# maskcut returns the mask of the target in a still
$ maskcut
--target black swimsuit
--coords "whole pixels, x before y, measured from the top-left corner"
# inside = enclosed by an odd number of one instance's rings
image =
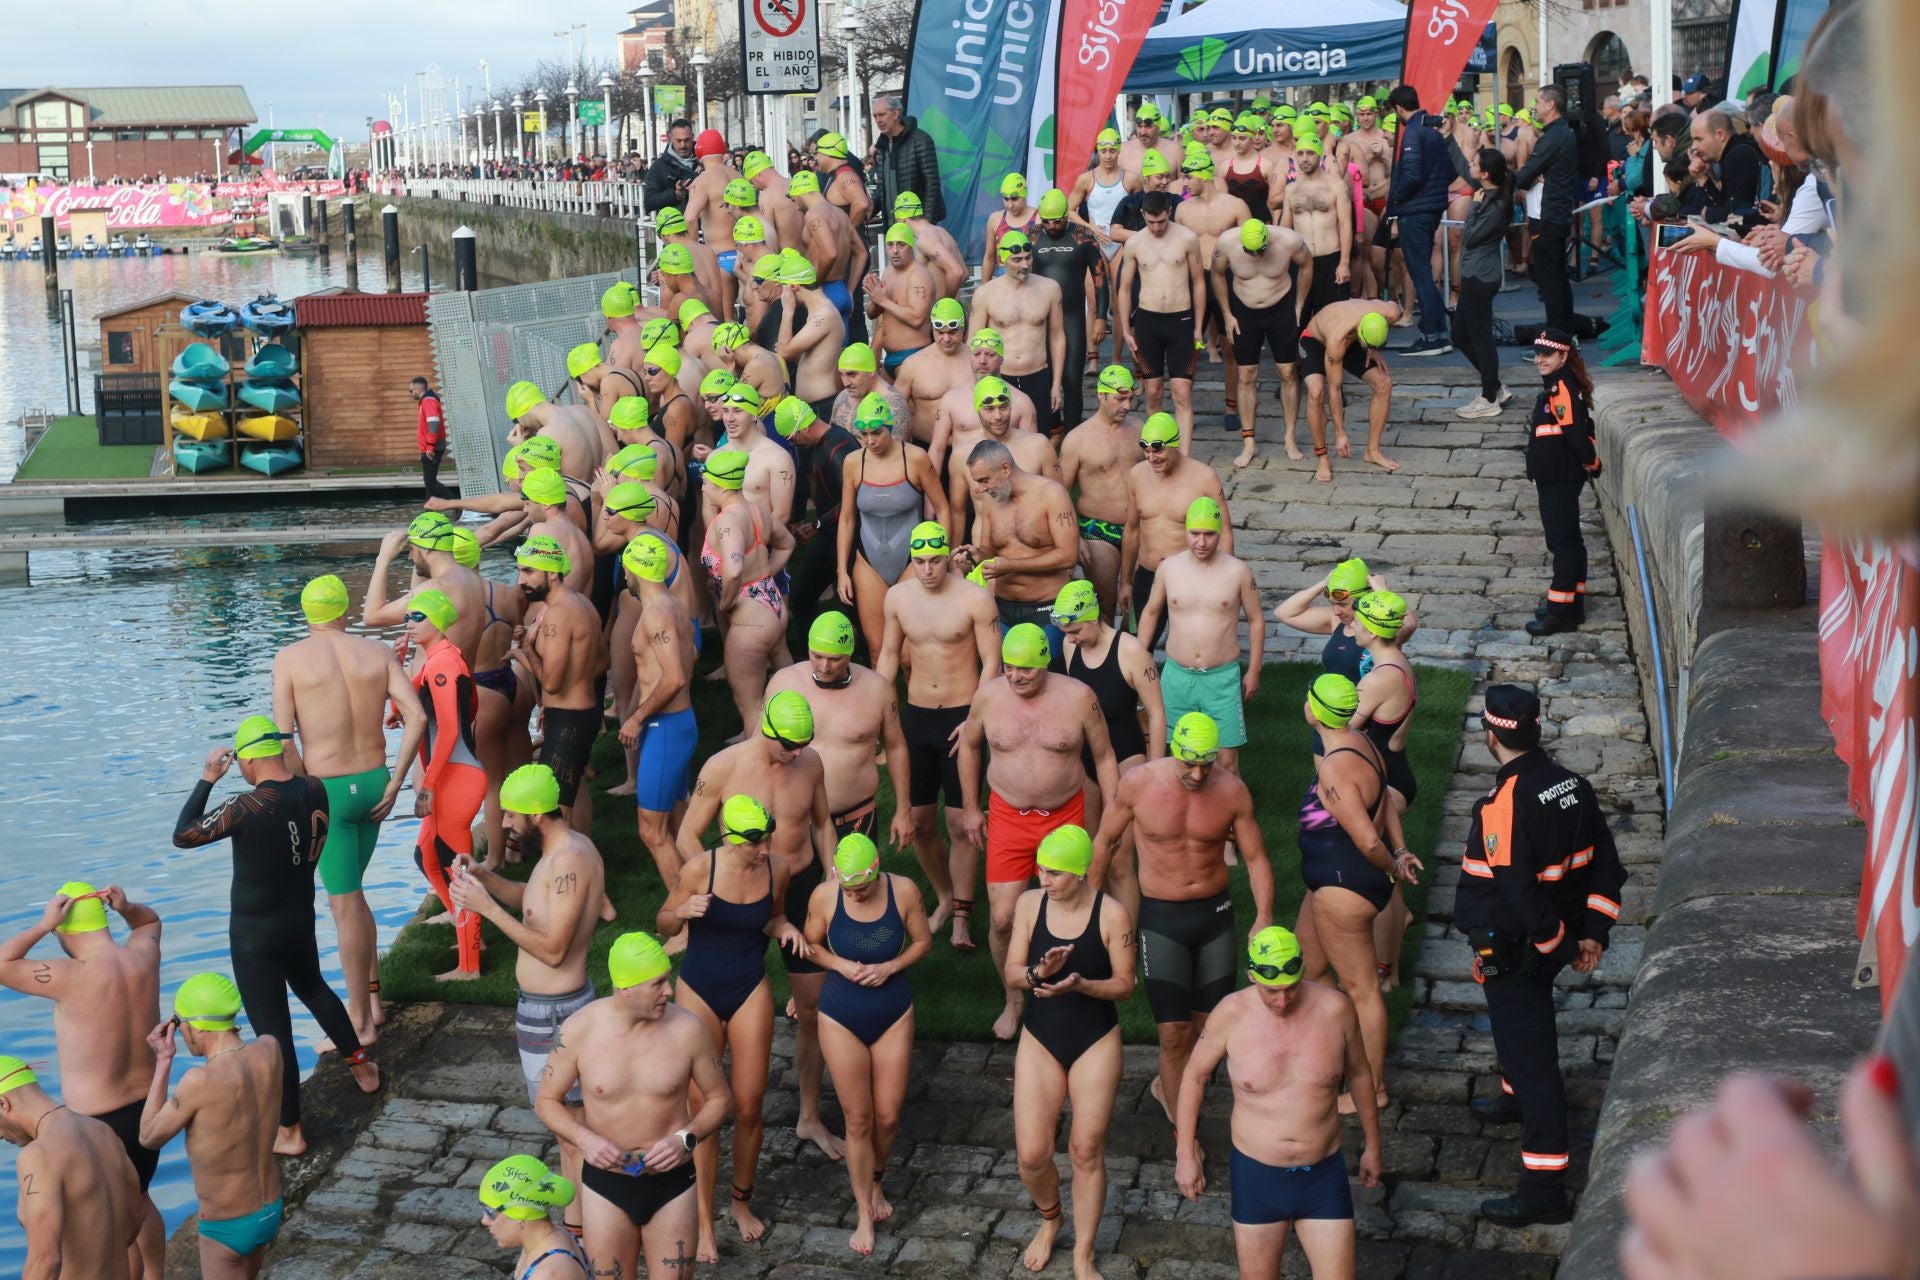
[[[1385,909],[1392,895],[1393,879],[1366,858],[1335,816],[1323,805],[1318,792],[1318,774],[1302,799],[1299,815],[1300,870],[1308,890],[1337,887],[1352,891],[1367,900],[1377,911]],[[1376,825],[1384,809],[1388,784],[1385,767],[1372,755],[1350,747],[1338,747],[1326,757],[1348,752],[1366,759],[1378,776],[1379,786],[1375,801],[1368,806]]]
[[[1417,782],[1404,751],[1395,751],[1389,745],[1396,732],[1410,718],[1417,700],[1410,670],[1398,663],[1384,663],[1375,665],[1375,671],[1384,668],[1400,670],[1412,696],[1406,709],[1400,717],[1389,722],[1375,717],[1363,727],[1362,732],[1378,749],[1385,763],[1387,785],[1401,794],[1408,805],[1412,804],[1417,794]]]
[[[1115,632],[1106,657],[1098,667],[1087,664],[1081,646],[1074,646],[1064,654],[1064,674],[1085,684],[1095,697],[1107,726],[1114,758],[1118,762],[1147,754],[1147,744],[1138,720],[1139,696],[1126,679],[1118,657],[1121,634]],[[1091,748],[1083,748],[1083,762],[1090,777],[1095,774]]]
[[[1075,991],[1046,998],[1029,997],[1022,1025],[1069,1072],[1079,1057],[1119,1026],[1115,1003]],[[1029,964],[1035,964],[1057,945],[1073,948],[1063,968],[1048,981],[1057,982],[1068,974],[1078,974],[1085,981],[1100,981],[1114,977],[1111,960],[1099,928],[1104,892],[1096,892],[1086,926],[1078,938],[1061,938],[1052,933],[1047,924],[1048,900],[1043,892],[1028,948]]]

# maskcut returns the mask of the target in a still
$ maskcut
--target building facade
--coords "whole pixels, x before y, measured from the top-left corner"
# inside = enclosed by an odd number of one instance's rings
[[[1550,80],[1554,65],[1584,61],[1594,65],[1597,86],[1603,94],[1612,92],[1625,71],[1647,72],[1651,60],[1651,0],[1500,0],[1496,13],[1498,48],[1498,100],[1518,107],[1526,105],[1542,80],[1539,23],[1543,7],[1547,23],[1545,78]],[[1671,7],[1673,32],[1672,67],[1678,78],[1704,72],[1717,80],[1725,75],[1734,0],[1652,0]]]
[[[256,122],[256,114],[243,87],[230,85],[132,88],[72,88],[0,89],[0,175],[38,175],[61,183],[185,176],[222,173],[229,151],[243,139],[230,136]]]

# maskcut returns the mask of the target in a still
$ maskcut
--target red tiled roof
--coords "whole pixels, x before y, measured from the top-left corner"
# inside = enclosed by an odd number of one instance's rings
[[[376,327],[426,324],[426,293],[375,294],[330,291],[298,298],[294,301],[298,328],[339,327]]]

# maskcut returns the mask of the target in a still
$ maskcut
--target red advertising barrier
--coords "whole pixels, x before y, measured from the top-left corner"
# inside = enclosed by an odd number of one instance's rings
[[[90,187],[86,186],[46,185],[0,189],[0,223],[33,224],[27,235],[35,234],[39,218],[51,214],[62,232],[69,228],[72,211],[106,211],[109,230],[208,227],[232,223],[234,201],[258,205],[269,194],[308,192],[318,197],[341,195],[345,184],[338,180],[299,183],[270,179],[246,182],[146,184]]]
[[[1858,916],[1863,971],[1877,970],[1884,1010],[1891,1005],[1910,952],[1920,943],[1920,839],[1917,824],[1916,700],[1920,698],[1920,547],[1828,534],[1823,539],[1819,637],[1824,716],[1848,770],[1848,802],[1865,827],[1866,847]],[[1800,377],[1813,366],[1809,300],[1768,277],[1719,265],[1711,255],[1654,250],[1643,322],[1642,362],[1664,368],[1687,403],[1736,443],[1763,417],[1798,403]]]
[[[1402,82],[1416,88],[1423,110],[1438,114],[1452,93],[1497,6],[1497,0],[1412,0],[1409,10],[1403,66]]]

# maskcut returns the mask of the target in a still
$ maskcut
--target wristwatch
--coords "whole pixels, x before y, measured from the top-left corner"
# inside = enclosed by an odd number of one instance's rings
[[[683,1142],[686,1151],[690,1154],[695,1150],[698,1141],[691,1129],[684,1129],[676,1132],[676,1136]]]

